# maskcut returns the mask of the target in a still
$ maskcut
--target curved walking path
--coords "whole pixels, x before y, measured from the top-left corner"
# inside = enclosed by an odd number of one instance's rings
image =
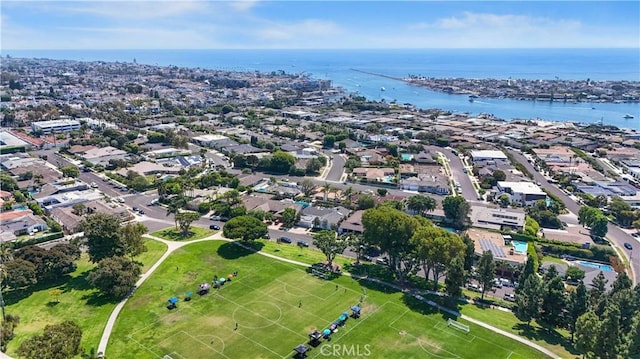
[[[492,326],[486,323],[459,313],[454,312],[431,301],[425,299],[415,293],[414,296],[430,305],[435,306],[439,309],[458,316],[463,319],[483,327],[496,333],[505,336],[537,350],[552,358],[561,358],[561,357],[538,344],[517,335]],[[170,241],[146,234],[143,237],[158,241],[167,245],[168,249],[161,257],[148,271],[144,273],[136,283],[134,288],[137,288],[176,250],[186,245],[199,242],[218,240],[233,242],[232,240],[222,237],[222,231],[211,236],[197,240],[181,242]],[[98,347],[98,353],[106,354],[106,349],[111,332],[119,314],[130,297],[134,293],[132,292],[116,305],[109,318],[106,325]],[[239,245],[256,253],[279,261],[306,267],[310,267],[310,264],[305,263],[290,259],[284,258],[268,253],[257,251],[238,242],[234,242]],[[352,275],[351,273],[343,273],[343,275],[358,279],[362,279],[381,283],[405,292],[409,291],[399,286],[376,279],[365,276]]]

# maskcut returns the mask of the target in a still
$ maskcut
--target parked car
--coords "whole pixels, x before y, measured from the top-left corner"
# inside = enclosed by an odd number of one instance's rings
[[[368,255],[364,254],[366,255],[364,255],[360,258],[364,261],[368,261],[370,262],[372,261],[372,257]]]
[[[279,242],[288,243],[288,244],[292,243],[292,240],[290,238],[286,237],[280,237],[279,240]]]
[[[141,215],[144,215],[145,213],[145,211],[141,209],[137,212]]]
[[[515,294],[511,293],[505,293],[503,299],[509,301],[515,302],[516,300]]]
[[[98,188],[98,186],[95,182],[91,182],[90,186],[93,188]]]
[[[132,209],[134,212],[138,212],[139,210],[139,208],[137,207],[132,207]]]
[[[216,215],[212,215],[211,217],[210,215],[210,220],[216,221],[220,221],[221,219],[221,217]]]
[[[625,242],[624,245],[625,248],[629,250],[632,250],[633,248],[631,244],[627,242]]]
[[[640,232],[634,232],[636,233],[632,233],[632,236],[636,238],[640,238]]]
[[[303,241],[298,241],[297,244],[297,246],[302,247],[309,247],[309,244],[307,242]]]
[[[220,230],[220,226],[216,225],[217,224],[213,224],[209,226],[210,229],[215,230]]]
[[[388,258],[384,257],[378,257],[380,258],[376,258],[375,263],[381,265],[389,265],[389,261]]]
[[[265,239],[270,239],[270,237],[269,233],[267,233],[262,237]]]
[[[483,290],[483,289],[480,285],[472,283],[468,285],[468,289],[472,291],[478,292],[482,292]]]

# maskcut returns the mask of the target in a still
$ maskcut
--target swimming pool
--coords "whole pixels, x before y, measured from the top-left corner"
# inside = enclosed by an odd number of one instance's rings
[[[412,160],[414,156],[411,154],[401,154],[401,159],[404,161],[410,161]]]
[[[602,264],[591,262],[586,261],[582,261],[580,260],[575,262],[583,266],[603,270],[601,271],[606,271],[608,272],[613,271],[613,268],[609,265]]]
[[[528,247],[528,243],[523,241],[512,241],[512,245],[514,246],[516,254],[517,253],[526,254],[527,252]]]

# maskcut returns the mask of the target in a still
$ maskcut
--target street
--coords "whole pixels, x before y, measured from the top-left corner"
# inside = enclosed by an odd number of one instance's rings
[[[609,222],[607,237],[613,245],[617,247],[619,253],[623,253],[629,259],[631,266],[631,277],[636,284],[640,282],[640,250],[640,241],[613,224]],[[539,182],[541,186],[551,193],[560,198],[565,204],[568,210],[574,214],[575,218],[569,218],[567,222],[572,221],[572,224],[578,224],[577,217],[581,205],[576,202],[554,185],[548,182],[546,178],[536,171],[523,155],[512,149],[508,149],[509,153],[511,153],[518,162],[522,163],[525,167],[533,176],[535,181]],[[633,247],[631,251],[624,248],[624,243],[631,243]]]

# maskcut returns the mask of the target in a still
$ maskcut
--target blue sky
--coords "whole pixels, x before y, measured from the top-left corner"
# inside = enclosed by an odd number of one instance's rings
[[[640,48],[640,1],[327,1],[171,1],[167,0],[145,1],[47,1],[3,0],[0,4],[1,49],[267,49],[417,48],[606,48],[627,47]]]

